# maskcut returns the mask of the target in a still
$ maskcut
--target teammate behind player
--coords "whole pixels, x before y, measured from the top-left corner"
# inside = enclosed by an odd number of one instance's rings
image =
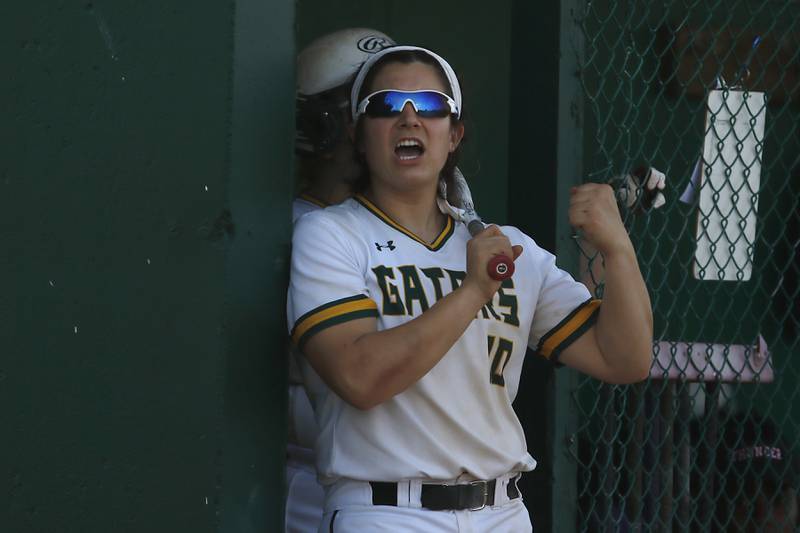
[[[461,88],[447,61],[422,47],[390,47],[372,56],[358,73],[351,94],[351,110],[355,123],[355,143],[366,165],[362,193],[332,208],[302,217],[294,232],[288,311],[293,341],[304,349],[303,371],[320,425],[317,464],[322,482],[327,485],[322,531],[531,531],[531,522],[515,482],[521,473],[536,467],[511,404],[515,397],[527,345],[543,356],[614,384],[644,380],[651,363],[652,315],[648,295],[610,187],[590,184],[572,190],[570,220],[603,253],[607,267],[605,301],[592,300],[586,288],[555,266],[555,259],[516,228],[491,226],[472,239],[465,227],[439,211],[436,200],[439,179],[451,180],[458,146],[464,135]],[[501,284],[487,276],[486,264],[496,253],[516,258],[516,274]]]
[[[297,66],[296,155],[297,170],[300,194],[294,207],[293,218],[317,208],[338,203],[350,196],[352,183],[358,175],[359,168],[353,157],[353,147],[347,132],[351,122],[349,110],[349,89],[359,68],[368,57],[394,43],[388,36],[376,30],[363,28],[350,28],[327,34],[313,41],[298,54]]]
[[[353,157],[353,147],[346,130],[350,124],[349,103],[349,89],[360,65],[374,53],[393,43],[389,37],[376,30],[361,28],[339,30],[316,39],[299,53],[297,63],[297,128],[296,151],[300,194],[293,203],[293,220],[310,211],[341,202],[351,194],[351,187],[359,168]],[[287,494],[285,520],[285,531],[289,533],[303,533],[316,532],[322,519],[323,490],[317,481],[313,448],[318,433],[318,429],[308,397],[302,384],[302,377],[293,355],[290,359],[289,411],[289,428],[287,458]]]

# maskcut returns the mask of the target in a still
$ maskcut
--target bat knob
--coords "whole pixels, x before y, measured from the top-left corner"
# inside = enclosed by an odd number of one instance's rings
[[[482,231],[485,227],[484,223],[480,219],[476,218],[467,223],[467,227],[469,232],[473,237]]]
[[[497,281],[502,281],[509,278],[513,275],[515,269],[514,262],[505,255],[499,254],[490,259],[487,265],[487,274],[493,279]]]

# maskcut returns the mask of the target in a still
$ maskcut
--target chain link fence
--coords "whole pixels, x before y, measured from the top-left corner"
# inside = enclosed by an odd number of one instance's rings
[[[664,204],[656,209],[646,188],[628,188],[622,211],[651,294],[655,318],[654,364],[649,381],[631,386],[608,386],[586,378],[580,383],[574,399],[580,410],[579,447],[572,459],[578,463],[579,531],[718,531],[762,531],[770,508],[774,520],[795,531],[797,495],[780,489],[790,472],[769,465],[788,465],[787,456],[800,433],[800,306],[800,129],[800,1],[699,0],[676,2],[605,1],[587,1],[573,14],[585,45],[579,75],[584,94],[584,168],[587,181],[610,183],[620,190],[634,182],[646,185],[647,169],[656,168],[665,175]],[[582,254],[582,279],[601,297],[603,288],[603,259],[576,238]],[[778,453],[782,460],[754,460]]]

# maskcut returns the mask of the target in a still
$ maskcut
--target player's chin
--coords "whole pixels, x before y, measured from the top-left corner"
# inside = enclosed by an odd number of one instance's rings
[[[406,191],[412,191],[427,190],[437,185],[438,181],[438,175],[431,175],[430,173],[412,172],[407,172],[403,173],[400,173],[400,188]]]
[[[403,161],[396,164],[393,170],[394,175],[403,183],[407,185],[413,184],[418,185],[428,184],[432,182],[437,182],[439,174],[435,167],[428,162],[422,161],[413,162]]]

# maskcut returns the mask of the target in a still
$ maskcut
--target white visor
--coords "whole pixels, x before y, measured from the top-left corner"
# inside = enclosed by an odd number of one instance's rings
[[[435,59],[441,67],[447,77],[452,95],[458,110],[458,119],[461,115],[462,105],[462,96],[459,83],[456,74],[450,65],[439,55],[427,49],[421,47],[401,45],[387,47],[371,56],[366,60],[359,70],[352,87],[350,100],[351,108],[351,116],[354,122],[357,118],[358,97],[364,81],[372,66],[384,56],[393,53],[407,51],[417,51],[425,53]]]

